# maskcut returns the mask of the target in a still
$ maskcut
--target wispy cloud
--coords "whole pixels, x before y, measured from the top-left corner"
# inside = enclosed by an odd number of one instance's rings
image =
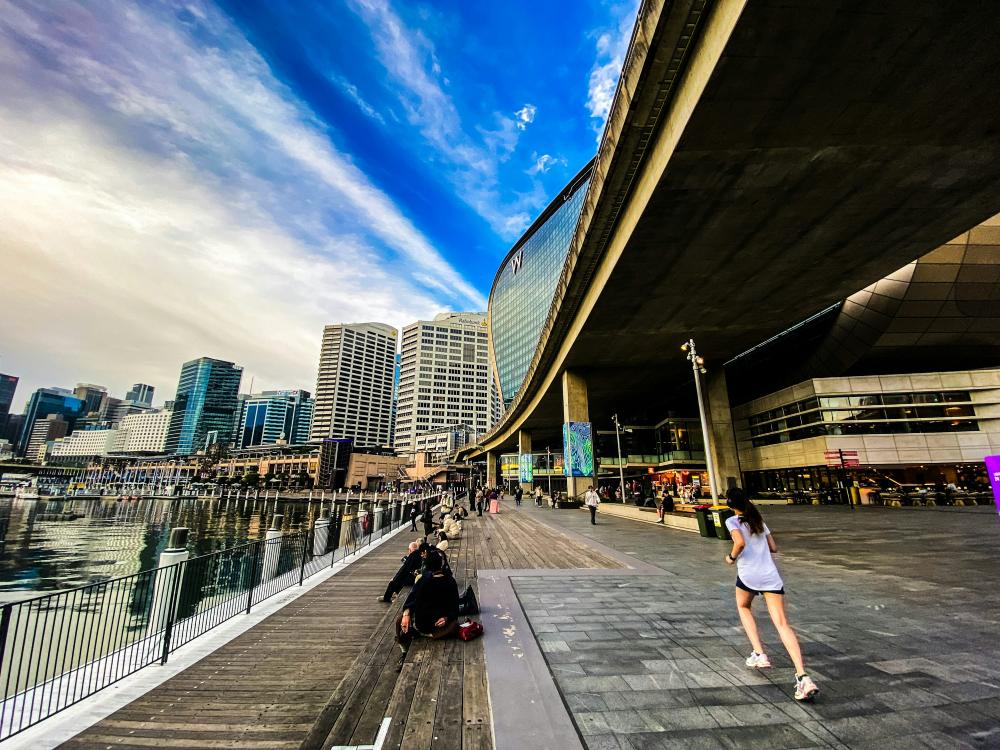
[[[406,26],[387,0],[350,0],[350,5],[367,26],[374,42],[378,59],[385,69],[411,124],[417,127],[423,138],[452,170],[449,175],[459,194],[475,210],[505,239],[515,239],[529,222],[526,209],[537,209],[534,192],[506,201],[499,188],[496,167],[508,159],[517,147],[519,135],[535,119],[536,107],[527,103],[513,113],[494,113],[492,123],[474,126],[467,132],[457,107],[446,91],[447,83],[432,42],[422,30]]]
[[[227,357],[247,366],[260,385],[309,387],[314,378],[321,325],[333,321],[382,320],[399,325],[451,306],[483,308],[485,300],[443,257],[393,201],[333,145],[324,125],[273,76],[265,62],[226,18],[209,5],[23,3],[5,5],[0,20],[0,197],[6,218],[0,224],[0,264],[4,271],[8,315],[0,317],[6,367],[26,375],[19,397],[36,386],[90,380],[121,390],[132,381],[146,380],[169,392],[181,361],[203,355]]]
[[[554,157],[548,154],[543,154],[539,156],[533,154],[535,161],[533,165],[526,172],[531,175],[536,175],[540,173],[547,173],[552,166],[556,164],[561,164],[565,166],[567,164],[566,159]]]
[[[590,72],[586,107],[590,114],[599,141],[602,135],[605,123],[609,114],[615,91],[627,51],[639,6],[639,0],[631,0],[623,3],[610,5],[611,14],[616,21],[613,27],[600,30],[595,33],[596,40],[595,45],[596,49],[595,62]]]
[[[383,116],[362,97],[356,86],[343,77],[338,75],[332,75],[330,78],[332,82],[352,100],[356,104],[363,114],[382,125],[386,124]]]

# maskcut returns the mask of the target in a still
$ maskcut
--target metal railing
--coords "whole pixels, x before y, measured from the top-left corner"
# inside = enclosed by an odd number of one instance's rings
[[[281,534],[147,571],[3,605],[0,617],[0,742],[148,666],[166,663],[172,652],[239,614],[249,613],[256,605],[322,571],[410,521],[404,511],[410,501],[438,503],[440,494],[335,505],[329,518],[318,519],[308,531]]]

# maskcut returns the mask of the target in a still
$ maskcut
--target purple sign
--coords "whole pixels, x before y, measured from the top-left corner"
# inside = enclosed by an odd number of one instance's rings
[[[989,478],[998,512],[1000,514],[1000,455],[988,456],[984,458],[987,473]]]

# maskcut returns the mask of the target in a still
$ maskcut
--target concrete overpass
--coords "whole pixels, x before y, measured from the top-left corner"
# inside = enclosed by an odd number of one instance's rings
[[[561,423],[571,419],[607,425],[613,412],[656,420],[692,374],[678,347],[691,334],[716,374],[727,359],[901,267],[1000,210],[1000,113],[994,99],[1000,83],[1000,48],[995,37],[995,5],[989,2],[943,3],[930,0],[889,0],[880,3],[771,0],[647,0],[641,8],[579,224],[526,381],[502,420],[468,455],[498,452],[530,446],[529,434],[555,444]],[[718,377],[709,387],[713,397],[726,392]]]

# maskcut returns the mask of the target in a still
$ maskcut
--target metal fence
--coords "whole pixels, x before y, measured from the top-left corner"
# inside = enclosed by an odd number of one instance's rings
[[[0,617],[0,742],[149,665],[164,664],[176,649],[282,591],[301,583],[410,521],[403,513],[409,501],[438,503],[440,494],[382,501],[334,505],[330,517],[317,520],[309,530],[278,535],[151,570],[4,605]]]

